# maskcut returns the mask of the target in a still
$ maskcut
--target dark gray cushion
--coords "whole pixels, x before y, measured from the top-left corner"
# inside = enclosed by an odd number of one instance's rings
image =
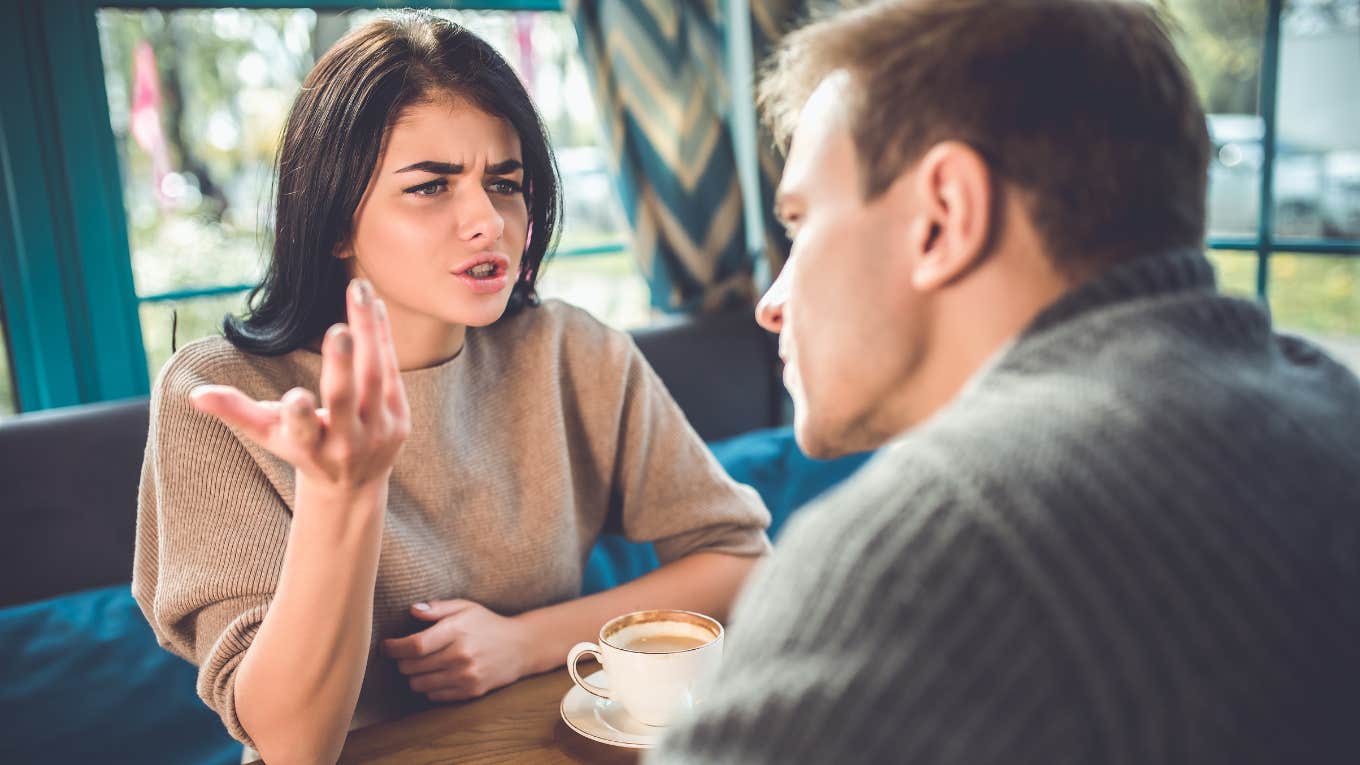
[[[658,374],[703,440],[713,441],[730,437],[753,430],[782,424],[783,389],[778,370],[776,339],[756,324],[751,310],[744,310],[702,317],[678,319],[637,330],[632,333],[641,351]]]
[[[0,526],[7,530],[0,538],[0,606],[30,601],[66,592],[129,581],[135,525],[136,498],[148,424],[147,398],[79,406],[17,416],[0,423],[0,486],[4,487],[4,500],[0,507]]]

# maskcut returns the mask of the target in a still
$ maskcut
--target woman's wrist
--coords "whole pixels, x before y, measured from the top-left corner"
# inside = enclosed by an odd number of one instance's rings
[[[330,505],[357,509],[363,507],[377,506],[380,510],[385,504],[390,471],[380,476],[357,484],[353,484],[330,480],[305,473],[299,470],[295,472],[297,492],[306,494]]]
[[[534,609],[511,618],[518,628],[521,642],[526,648],[520,675],[525,676],[543,673],[556,669],[565,663],[566,650],[560,650],[552,632],[545,623],[543,609]]]
[[[345,486],[322,480],[315,480],[298,471],[295,480],[295,522],[301,520],[308,525],[319,525],[333,529],[347,537],[357,534],[365,537],[375,529],[380,530],[387,503],[387,477],[357,486]]]

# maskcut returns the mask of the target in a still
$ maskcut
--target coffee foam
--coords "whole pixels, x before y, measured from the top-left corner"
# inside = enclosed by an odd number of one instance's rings
[[[662,636],[690,637],[708,643],[713,641],[718,637],[710,628],[689,622],[662,620],[630,624],[610,633],[606,638],[606,642],[617,648],[623,648],[637,640]]]

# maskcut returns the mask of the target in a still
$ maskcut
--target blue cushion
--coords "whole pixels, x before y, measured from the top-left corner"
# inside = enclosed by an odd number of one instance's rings
[[[195,691],[196,668],[159,647],[126,584],[0,610],[0,728],[0,763],[148,763],[224,765],[239,763],[242,749],[224,730],[218,717],[199,700]]]
[[[805,455],[797,446],[791,426],[751,432],[709,445],[717,458],[734,480],[754,487],[771,512],[772,520],[769,532],[772,539],[777,539],[784,525],[794,512],[850,477],[872,456],[872,452],[856,454],[832,460],[815,460]]]
[[[790,426],[751,432],[709,445],[720,463],[737,482],[750,485],[759,493],[771,513],[772,521],[769,533],[776,540],[786,521],[797,509],[846,479],[868,460],[872,453],[859,454],[828,461],[815,460],[804,455],[798,447]],[[582,590],[587,594],[601,591],[633,579],[656,568],[659,563],[651,545],[632,543],[618,536],[605,535],[593,549],[587,563]]]
[[[225,733],[218,718],[196,697],[194,667],[160,648],[125,584],[0,610],[0,731],[0,763],[173,763],[177,765],[236,765],[242,748]],[[773,515],[771,535],[776,537],[791,513],[859,468],[868,454],[826,462],[811,460],[800,452],[788,427],[751,433],[710,445],[719,461],[736,480],[758,490]],[[617,536],[606,536],[592,549],[583,587],[589,593],[615,586],[656,568],[658,561],[650,544],[633,544]]]

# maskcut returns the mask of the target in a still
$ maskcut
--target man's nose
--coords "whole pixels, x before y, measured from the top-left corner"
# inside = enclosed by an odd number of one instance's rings
[[[765,329],[772,332],[780,332],[782,328],[784,307],[788,296],[788,271],[786,267],[760,300],[756,308],[756,321]]]

